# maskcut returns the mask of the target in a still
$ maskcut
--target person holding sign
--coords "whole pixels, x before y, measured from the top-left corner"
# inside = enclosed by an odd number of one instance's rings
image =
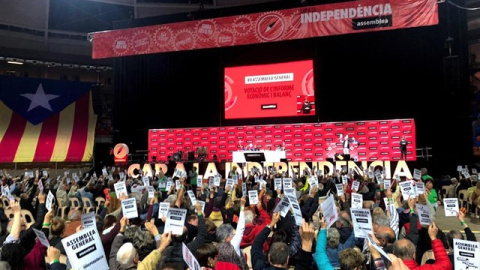
[[[248,266],[244,258],[240,245],[244,234],[245,228],[245,214],[244,209],[246,201],[246,197],[242,197],[240,203],[240,211],[238,220],[236,230],[230,224],[226,223],[223,224],[218,227],[216,233],[218,244],[219,253],[218,260],[233,263],[240,266],[241,269],[248,270]]]
[[[259,213],[261,222],[254,223],[254,212],[251,210],[245,210],[245,231],[240,245],[242,249],[246,247],[251,245],[260,231],[271,222],[271,218],[269,214],[263,209],[262,205],[263,197],[266,189],[262,189],[258,196],[258,202],[256,206]]]
[[[448,256],[452,264],[453,266],[454,264],[454,239],[459,239],[464,240],[464,236],[460,231],[456,230],[450,230],[446,235],[447,242],[448,246]],[[461,208],[457,216],[459,221],[465,232],[466,238],[466,240],[476,242],[477,240],[475,235],[468,226],[466,222],[465,223],[465,218],[466,208]]]
[[[126,220],[125,218],[120,221],[122,223],[120,233],[115,238],[113,242],[109,258],[109,263],[110,269],[128,269],[132,268],[137,269],[156,269],[164,251],[171,243],[171,233],[169,232],[160,235],[156,235],[155,238],[159,238],[160,242],[157,248],[153,250],[142,260],[140,260],[137,250],[131,242],[124,243],[125,238],[124,234],[126,226]]]
[[[173,245],[166,248],[165,253],[163,253],[168,255],[163,259],[163,263],[172,263],[181,267],[187,267],[183,259],[183,245],[188,233],[187,229],[184,225],[183,230],[183,234],[179,235],[173,235],[172,240]],[[197,211],[198,219],[198,232],[197,237],[194,238],[192,242],[186,243],[187,248],[193,253],[198,247],[204,243],[207,232],[205,220],[202,210],[202,207],[200,203],[196,203],[195,207]]]
[[[409,269],[423,270],[432,269],[453,270],[452,264],[449,259],[447,253],[443,244],[441,240],[437,239],[438,229],[435,223],[433,221],[428,228],[428,234],[430,238],[433,251],[435,258],[435,263],[431,264],[418,265],[415,256],[416,247],[411,241],[406,238],[398,240],[394,243],[393,250],[393,254],[402,260]]]

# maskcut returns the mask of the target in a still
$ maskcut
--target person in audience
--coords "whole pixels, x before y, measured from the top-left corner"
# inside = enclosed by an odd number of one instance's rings
[[[266,189],[262,189],[258,195],[259,201],[256,206],[259,213],[259,219],[257,219],[258,223],[254,223],[254,212],[251,210],[245,210],[245,231],[240,245],[241,249],[251,245],[260,231],[266,226],[270,223],[271,219],[267,212],[263,209],[262,204],[262,197]]]
[[[241,270],[241,268],[234,264],[229,262],[219,261],[219,250],[214,244],[210,243],[206,243],[199,246],[195,252],[195,257],[202,268],[202,270]]]
[[[414,243],[407,239],[401,239],[395,242],[393,246],[393,254],[402,260],[409,269],[424,270],[428,269],[445,270],[452,270],[452,264],[448,257],[447,253],[443,244],[441,240],[437,239],[438,229],[434,222],[429,225],[428,229],[428,233],[430,238],[435,258],[435,263],[431,264],[425,264],[419,266],[416,260],[416,256],[420,256],[423,254],[416,254],[416,249]]]
[[[343,250],[348,248],[352,248],[356,245],[356,240],[353,230],[348,239],[342,245],[340,242],[340,235],[336,227],[330,227],[327,232],[327,255],[330,262],[333,267],[340,267],[339,253]]]
[[[78,209],[71,209],[68,213],[67,218],[69,222],[66,226],[66,227],[64,231],[64,237],[67,237],[75,233],[76,232],[78,227],[82,225],[81,221],[82,211]]]
[[[230,262],[239,266],[244,270],[248,270],[248,266],[245,260],[245,258],[240,246],[243,236],[245,229],[245,214],[244,209],[246,201],[245,197],[242,197],[240,203],[240,213],[237,224],[237,228],[236,230],[229,224],[224,223],[217,228],[216,236],[219,244],[217,246],[219,250],[219,260],[221,261]]]
[[[140,260],[137,250],[131,242],[124,243],[124,238],[123,234],[126,228],[126,218],[122,218],[120,221],[121,224],[120,231],[115,238],[113,242],[109,258],[109,263],[110,269],[118,270],[122,269],[134,269],[155,270],[162,256],[162,253],[171,242],[171,233],[168,232],[161,235],[157,234],[156,239],[158,247],[152,251],[142,260]]]
[[[470,199],[471,203],[472,201],[472,207],[476,210],[474,211],[477,219],[478,218],[479,218],[478,212],[477,208],[480,208],[480,182],[479,180],[476,184],[476,188],[475,189],[472,193]]]
[[[448,246],[447,253],[448,251],[448,256],[451,262],[453,269],[455,269],[454,258],[454,247],[453,240],[456,239],[465,240],[464,235],[458,230],[450,230],[446,235],[447,242]],[[476,242],[477,240],[475,235],[469,227],[467,223],[465,222],[465,218],[466,208],[461,208],[457,216],[457,217],[460,222],[461,226],[462,226],[466,236],[466,240]]]

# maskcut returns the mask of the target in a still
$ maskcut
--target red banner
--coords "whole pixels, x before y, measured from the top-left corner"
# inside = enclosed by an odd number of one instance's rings
[[[293,124],[250,126],[238,126],[199,128],[165,129],[151,129],[148,136],[149,152],[149,158],[151,162],[154,155],[158,161],[167,161],[169,156],[181,155],[179,158],[186,159],[188,152],[193,152],[197,156],[196,152],[200,146],[207,151],[207,159],[211,160],[215,154],[219,160],[232,161],[232,151],[239,151],[239,146],[247,146],[251,144],[260,150],[275,149],[279,146],[285,146],[286,156],[289,161],[323,161],[344,153],[344,147],[343,142],[347,136],[350,140],[349,153],[352,160],[361,161],[373,161],[377,160],[388,161],[400,160],[401,156],[400,149],[400,140],[403,135],[408,142],[407,149],[407,160],[412,161],[416,160],[415,124],[413,119],[400,119],[396,120],[363,121],[349,122],[337,122],[309,124]]]
[[[299,39],[355,33],[389,30],[434,25],[438,24],[438,11],[437,0],[364,0],[358,1],[338,3],[234,16],[150,26],[93,33],[93,44],[92,59],[98,59],[123,56],[210,48]]]

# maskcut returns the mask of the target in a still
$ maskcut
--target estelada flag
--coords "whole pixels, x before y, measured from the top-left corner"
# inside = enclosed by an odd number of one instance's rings
[[[91,94],[92,83],[30,78],[0,76],[0,162],[73,162],[88,161],[92,160],[96,122],[97,118],[93,110]]]

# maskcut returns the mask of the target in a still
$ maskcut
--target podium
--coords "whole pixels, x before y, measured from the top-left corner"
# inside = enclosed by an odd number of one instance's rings
[[[285,151],[234,151],[232,154],[232,161],[236,163],[257,162],[280,162],[281,160],[286,158],[286,154]]]

